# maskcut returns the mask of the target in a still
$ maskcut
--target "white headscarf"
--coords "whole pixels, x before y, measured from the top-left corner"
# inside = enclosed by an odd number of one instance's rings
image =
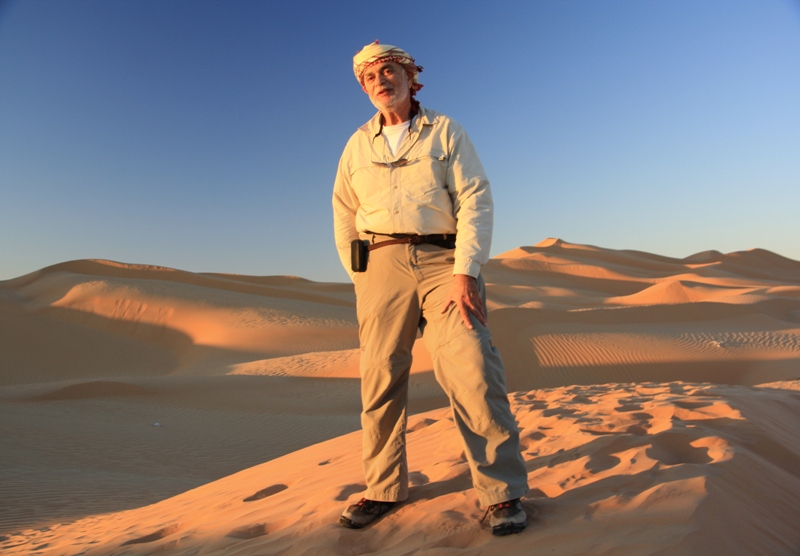
[[[415,92],[419,90],[424,86],[418,81],[418,74],[424,69],[420,66],[416,65],[414,58],[410,56],[407,52],[395,46],[379,44],[378,39],[376,41],[364,47],[353,57],[353,70],[357,80],[363,86],[363,80],[364,74],[369,67],[379,62],[390,61],[398,63],[404,67],[409,74],[412,82],[411,88]]]

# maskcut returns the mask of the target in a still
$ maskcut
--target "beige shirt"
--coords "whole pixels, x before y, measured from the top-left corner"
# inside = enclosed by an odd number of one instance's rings
[[[347,144],[341,158],[334,186],[333,199],[335,241],[342,264],[352,279],[353,275],[350,264],[350,243],[362,232],[385,234],[457,234],[454,273],[477,277],[483,264],[488,261],[492,235],[493,209],[490,185],[476,151],[467,134],[460,125],[443,114],[420,107],[419,113],[411,120],[410,127],[396,154],[392,155],[381,129],[380,112],[356,131]]]

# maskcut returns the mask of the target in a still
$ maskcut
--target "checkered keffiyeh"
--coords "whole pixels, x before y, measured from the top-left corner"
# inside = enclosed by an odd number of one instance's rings
[[[389,61],[395,62],[403,66],[409,73],[412,80],[412,89],[416,92],[424,86],[418,81],[418,74],[424,69],[420,66],[416,65],[414,58],[410,56],[407,52],[395,46],[384,44],[380,44],[377,40],[361,49],[353,58],[353,70],[359,83],[363,86],[363,76],[367,69],[378,62]]]

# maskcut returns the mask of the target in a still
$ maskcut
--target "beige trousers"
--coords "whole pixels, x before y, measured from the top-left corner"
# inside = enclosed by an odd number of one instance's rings
[[[454,251],[431,245],[401,245],[383,247],[370,252],[367,271],[356,275],[355,282],[361,351],[360,369],[362,402],[363,460],[368,499],[382,501],[402,501],[408,497],[408,469],[405,438],[409,373],[412,359],[411,352],[419,328],[431,354],[436,378],[449,398],[456,425],[463,439],[474,486],[482,505],[487,506],[522,496],[528,491],[526,470],[520,452],[518,430],[508,402],[504,367],[487,328],[473,318],[474,331],[467,329],[454,305],[445,314],[441,312],[453,281]],[[390,238],[384,236],[361,235],[376,242]],[[479,277],[481,293],[485,300],[484,281]]]

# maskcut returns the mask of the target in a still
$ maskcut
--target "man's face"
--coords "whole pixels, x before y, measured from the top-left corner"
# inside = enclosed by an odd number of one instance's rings
[[[368,94],[371,101],[376,108],[381,111],[396,109],[403,106],[408,100],[410,96],[410,84],[408,74],[400,64],[393,62],[388,61],[375,64],[367,69],[363,78],[363,90]]]

